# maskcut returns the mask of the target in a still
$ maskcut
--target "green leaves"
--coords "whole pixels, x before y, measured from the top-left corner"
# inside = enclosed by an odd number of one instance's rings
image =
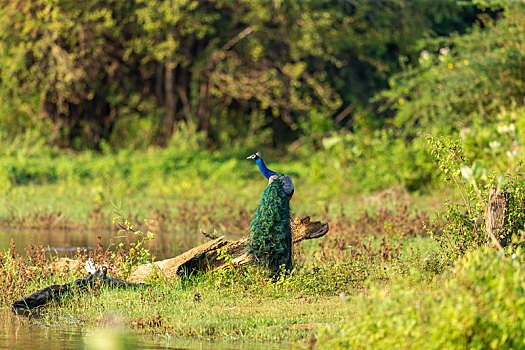
[[[309,133],[308,124],[301,121],[313,110],[330,122],[343,106],[345,115],[336,118],[331,128],[336,130],[343,119],[352,119],[351,112],[368,114],[368,98],[385,85],[387,75],[401,68],[399,57],[412,57],[416,52],[414,42],[428,34],[431,18],[457,18],[455,2],[447,1],[437,9],[421,3],[409,4],[401,0],[389,1],[328,2],[255,0],[251,1],[139,0],[131,2],[104,0],[77,3],[70,0],[9,0],[0,5],[3,15],[0,21],[0,96],[3,102],[0,112],[0,127],[10,130],[9,134],[23,134],[27,129],[38,130],[40,138],[49,144],[79,149],[94,148],[98,150],[155,145],[166,146],[180,123],[192,123],[205,134],[208,147],[244,142],[280,144]]]
[[[457,132],[463,127],[467,126],[476,118],[480,118],[485,122],[494,122],[494,116],[505,106],[515,103],[522,104],[524,94],[523,77],[525,57],[519,49],[525,41],[525,35],[521,23],[525,8],[512,1],[504,4],[504,10],[502,18],[495,20],[487,16],[482,17],[483,27],[476,27],[467,34],[428,40],[420,54],[419,63],[409,67],[402,73],[394,76],[390,83],[391,88],[381,93],[377,99],[387,100],[385,107],[397,111],[392,123],[408,138],[422,130],[433,134]]]

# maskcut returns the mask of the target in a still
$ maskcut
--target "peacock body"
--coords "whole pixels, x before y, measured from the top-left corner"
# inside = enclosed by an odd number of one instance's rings
[[[267,265],[274,276],[278,276],[283,266],[287,271],[291,269],[292,265],[292,242],[290,222],[290,200],[294,191],[292,180],[288,175],[273,172],[267,168],[262,160],[262,154],[259,152],[247,158],[255,159],[263,175],[268,178],[268,184],[263,194],[261,201],[251,225],[251,231],[248,251],[259,264]]]

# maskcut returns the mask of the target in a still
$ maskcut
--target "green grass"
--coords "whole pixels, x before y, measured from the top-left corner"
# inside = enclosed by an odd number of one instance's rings
[[[188,280],[152,281],[151,289],[137,290],[122,290],[96,289],[89,292],[76,293],[41,310],[38,317],[25,319],[22,323],[64,327],[127,329],[134,333],[159,335],[176,339],[209,339],[225,341],[241,341],[284,342],[329,349],[364,348],[421,348],[518,349],[525,348],[523,341],[525,316],[522,310],[525,303],[523,253],[521,249],[507,251],[501,256],[490,249],[481,249],[470,253],[439,276],[426,272],[422,261],[406,255],[394,261],[362,264],[357,261],[324,262],[312,261],[306,265],[299,265],[290,278],[271,284],[262,273],[251,267],[198,276]],[[27,292],[52,283],[60,283],[73,278],[74,274],[51,276],[47,274],[31,279],[25,287]],[[419,243],[423,249],[432,249],[418,238]],[[10,264],[4,253],[4,260],[3,269]],[[7,312],[7,303],[4,298],[3,310]]]
[[[281,295],[262,295],[253,291],[233,293],[224,288],[218,292],[201,286],[185,289],[169,284],[155,285],[152,293],[146,297],[140,292],[126,292],[106,291],[96,300],[84,305],[82,311],[83,321],[88,324],[110,324],[114,322],[113,315],[120,315],[122,323],[140,332],[159,334],[167,333],[174,337],[204,339],[208,338],[232,340],[237,339],[269,341],[289,341],[300,340],[313,333],[314,329],[294,329],[289,326],[300,324],[323,323],[335,323],[342,319],[342,311],[338,314],[332,311],[341,308],[341,300],[337,297],[303,297],[288,293]],[[198,302],[194,301],[195,293],[200,293],[202,299]],[[73,311],[79,313],[76,306]]]
[[[151,218],[159,211],[182,212],[184,203],[198,210],[193,215],[201,215],[204,207],[215,204],[212,215],[217,222],[226,221],[231,215],[231,211],[248,210],[247,216],[257,207],[266,183],[254,163],[245,159],[245,155],[233,152],[214,153],[199,151],[178,151],[172,148],[143,151],[122,151],[116,154],[99,154],[87,153],[73,154],[54,152],[25,157],[3,156],[0,171],[0,218],[7,225],[14,218],[24,217],[36,213],[60,213],[74,223],[87,226],[93,223],[92,213],[98,210],[107,217],[106,222],[110,222],[115,205],[120,206],[124,213],[141,221]],[[342,172],[326,164],[322,166],[315,160],[323,155],[313,155],[311,159],[288,159],[280,163],[272,159],[272,155],[269,151],[266,155],[269,168],[292,175],[296,189],[291,205],[295,215],[321,215],[328,211],[329,216],[335,217],[342,209],[346,215],[356,215],[364,210],[410,202],[414,208],[421,208],[431,211],[439,207],[443,194],[437,197],[430,193],[420,195],[408,193],[396,185],[385,190],[373,192],[355,182],[352,173]]]
[[[151,288],[140,290],[110,290],[105,288],[84,292],[76,292],[59,302],[53,302],[39,312],[39,317],[26,322],[66,327],[64,319],[70,324],[84,328],[97,327],[123,327],[137,333],[167,335],[176,339],[186,338],[224,340],[240,340],[274,342],[295,342],[302,344],[315,338],[320,329],[342,326],[348,318],[349,304],[359,309],[359,304],[352,301],[361,295],[366,295],[369,283],[381,281],[386,284],[421,259],[407,251],[402,253],[394,260],[386,261],[373,253],[365,257],[354,259],[342,252],[337,260],[330,261],[323,258],[323,248],[309,242],[297,254],[296,268],[290,277],[274,283],[268,280],[266,272],[250,267],[224,270],[214,273],[198,275],[189,279],[161,280],[150,281]],[[62,284],[80,277],[83,272],[56,273],[52,275],[33,253],[33,258],[20,256],[14,259],[4,252],[0,269],[0,277],[3,281],[2,305],[4,309],[15,299],[51,284]],[[405,243],[417,242],[423,255],[432,247],[428,239],[410,238]],[[113,269],[112,276],[118,276],[118,271]]]
[[[200,277],[190,282],[184,282],[179,280],[154,282],[149,290],[109,290],[104,288],[95,291],[74,293],[60,302],[52,303],[40,312],[40,316],[34,321],[40,324],[61,325],[68,319],[72,325],[84,327],[102,326],[107,327],[123,326],[144,334],[167,334],[175,338],[187,338],[227,340],[274,341],[298,341],[313,336],[318,328],[339,324],[344,319],[343,303],[336,290],[329,290],[338,282],[325,275],[326,268],[316,276],[311,269],[303,269],[298,275],[275,284],[253,271],[241,274],[235,271]],[[47,285],[74,279],[74,275],[52,278],[41,276],[27,283],[24,293],[29,293]],[[350,286],[338,283],[338,288],[347,288]]]
[[[295,269],[290,277],[273,283],[268,280],[265,273],[252,267],[229,269],[181,280],[152,280],[150,288],[142,290],[110,290],[104,287],[86,292],[76,292],[41,309],[37,318],[24,319],[24,324],[43,325],[66,328],[74,326],[83,329],[124,329],[135,334],[161,335],[173,339],[200,339],[221,341],[284,342],[306,347],[327,348],[483,348],[522,348],[524,318],[522,311],[525,298],[523,294],[523,262],[521,250],[507,251],[502,259],[489,249],[474,251],[455,263],[455,267],[435,269],[431,260],[436,258],[437,243],[426,235],[419,219],[401,209],[356,215],[330,211],[325,214],[333,218],[331,231],[325,238],[304,242],[296,252]],[[6,251],[0,257],[1,308],[6,312],[13,300],[48,285],[65,283],[81,276],[83,272],[51,273],[38,249],[26,256],[11,257]],[[119,265],[114,265],[111,275],[119,277]]]

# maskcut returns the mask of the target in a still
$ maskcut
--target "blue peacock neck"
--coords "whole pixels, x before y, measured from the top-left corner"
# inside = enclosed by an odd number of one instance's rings
[[[269,179],[269,177],[277,173],[274,172],[267,168],[262,158],[258,158],[257,157],[256,162],[262,174],[268,179]]]

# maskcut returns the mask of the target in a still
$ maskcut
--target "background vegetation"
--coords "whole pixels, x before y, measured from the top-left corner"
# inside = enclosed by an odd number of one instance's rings
[[[361,191],[400,185],[411,191],[428,191],[436,182],[436,174],[421,135],[460,133],[472,162],[481,161],[482,170],[495,161],[500,172],[512,167],[523,153],[520,142],[524,137],[523,98],[524,34],[520,22],[524,9],[520,2],[468,1],[313,1],[138,1],[130,2],[98,1],[81,4],[65,1],[5,1],[1,3],[0,38],[0,136],[2,157],[13,157],[0,172],[0,179],[13,183],[52,182],[59,178],[57,163],[34,166],[28,156],[50,159],[69,157],[63,151],[91,151],[117,155],[126,150],[148,151],[144,157],[164,158],[158,147],[203,162],[196,154],[220,152],[222,158],[239,157],[257,148],[274,149],[273,159],[298,160],[312,171],[304,176],[321,180],[335,178],[339,187],[344,183],[358,185]],[[73,168],[79,177],[89,177],[95,174]]]
[[[65,0],[51,3],[47,1],[6,1],[2,3],[3,18],[0,24],[2,88],[2,125],[11,138],[35,131],[46,144],[76,149],[135,148],[167,144],[183,122],[203,132],[207,147],[218,148],[233,144],[248,146],[266,144],[283,145],[302,136],[351,127],[360,117],[362,124],[380,125],[384,115],[376,115],[377,107],[368,98],[387,86],[388,78],[419,57],[419,40],[464,31],[479,21],[475,15],[481,11],[471,4],[463,6],[448,0],[433,4],[427,1],[404,2],[400,1],[323,1],[315,2],[258,0],[249,2],[176,0],[162,1],[136,1],[124,4],[117,1],[96,1],[81,5]]]

